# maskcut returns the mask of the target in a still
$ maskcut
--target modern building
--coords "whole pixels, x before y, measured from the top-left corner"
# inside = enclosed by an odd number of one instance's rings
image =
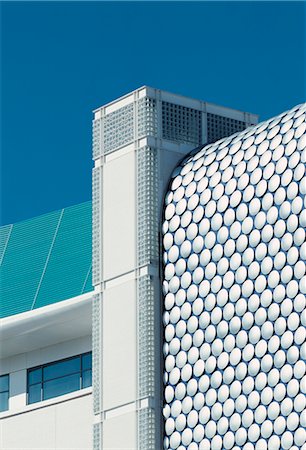
[[[134,448],[153,449],[161,447],[161,406],[162,402],[160,336],[161,302],[160,298],[159,231],[163,195],[173,168],[182,157],[197,146],[243,129],[256,122],[257,116],[145,87],[96,110],[93,125],[93,156],[95,163],[93,174],[93,259],[91,245],[92,224],[91,202],[72,207],[1,228],[1,361],[0,386],[1,449],[45,448],[64,449]],[[94,402],[92,396],[89,356],[92,349],[92,333],[91,312],[93,302],[93,332]]]
[[[257,122],[257,116],[237,111],[147,87],[143,87],[95,111],[93,125],[93,157],[95,166],[93,170],[93,283],[95,293],[93,311],[93,385],[94,425],[93,444],[95,450],[110,449],[127,449],[154,450],[162,448],[161,417],[163,390],[162,386],[161,319],[161,305],[160,228],[164,196],[167,189],[170,175],[179,161],[195,147],[241,130]]]
[[[306,449],[306,433],[306,206],[306,103],[265,122],[207,146],[185,159],[175,170],[166,199],[163,228],[164,268],[164,367],[165,396],[164,403],[165,432],[164,449],[210,450],[233,449],[267,450]]]
[[[285,153],[279,158],[299,173],[293,166],[298,156],[291,157],[285,147],[305,146],[305,132],[300,127],[305,121],[305,114],[294,111],[283,127],[276,130],[273,119],[255,128],[257,116],[147,87],[143,87],[95,111],[93,125],[93,201],[1,228],[1,325],[0,404],[1,436],[0,445],[3,450],[22,449],[159,450],[163,448],[197,450],[207,448],[199,440],[202,430],[190,435],[199,423],[191,428],[188,417],[197,415],[196,409],[175,415],[180,400],[167,395],[174,388],[177,371],[189,365],[177,360],[175,353],[169,358],[173,345],[169,339],[178,309],[188,309],[188,299],[170,307],[169,298],[177,294],[166,290],[178,283],[169,260],[178,246],[174,222],[180,221],[179,211],[184,202],[179,203],[177,191],[182,191],[190,214],[190,223],[184,228],[195,228],[197,219],[192,208],[195,192],[204,192],[215,201],[217,186],[233,180],[246,192],[250,190],[242,171],[244,154],[258,149],[253,142],[244,149],[245,144],[262,138],[269,145],[258,157],[259,168],[271,156],[262,170],[266,175],[274,159],[272,146],[282,137],[276,148],[283,145]],[[165,275],[166,281],[164,287],[166,312],[164,316],[161,284]],[[239,204],[229,198],[229,210],[238,210]],[[163,234],[165,247],[164,268],[161,262]],[[214,156],[217,152],[225,155],[221,162]],[[187,279],[195,268],[179,276]],[[273,128],[268,137],[262,135],[268,127]],[[161,231],[166,195],[165,223]],[[206,219],[218,223],[213,214]],[[265,184],[258,180],[258,191]],[[230,186],[224,195],[232,195]],[[193,310],[191,323],[197,315]],[[208,207],[203,203],[204,216]],[[219,344],[211,341],[212,349]],[[260,127],[260,137],[254,137]],[[255,154],[249,159],[255,164]],[[91,351],[92,355],[92,384],[91,379]],[[172,173],[175,181],[169,183]],[[230,139],[221,139],[234,134]],[[224,154],[229,146],[229,155]]]
[[[0,377],[0,449],[92,449],[91,335],[92,298],[91,267],[91,201],[1,228],[0,258],[1,262]]]

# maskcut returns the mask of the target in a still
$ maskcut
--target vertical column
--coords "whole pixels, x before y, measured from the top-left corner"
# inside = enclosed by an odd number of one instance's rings
[[[93,121],[93,158],[95,162],[95,166],[92,172],[92,270],[92,282],[95,290],[95,294],[93,299],[92,320],[92,333],[93,373],[93,411],[94,415],[93,436],[93,450],[102,450],[102,425],[101,421],[102,401],[102,357],[103,345],[101,329],[102,325],[102,307],[103,309],[101,282],[102,282],[102,235],[103,231],[102,224],[103,198],[102,187],[103,189],[103,180],[102,175],[103,171],[102,160],[103,136],[103,122],[102,118],[103,110],[100,110],[95,113],[95,117]]]
[[[179,160],[192,149],[192,145],[165,142],[162,137],[162,92],[150,89],[150,97],[143,97],[143,90],[136,91],[108,107],[103,107],[96,113],[93,128],[93,153],[95,161],[93,172],[93,283],[95,287],[95,296],[93,310],[93,381],[95,421],[94,426],[94,450],[113,449],[158,450],[162,445],[161,416],[162,394],[161,380],[162,374],[160,347],[161,308],[160,289],[160,242],[159,235],[161,212],[164,194],[171,172]]]
[[[159,260],[159,247],[158,184],[159,161],[157,148],[143,147],[137,151],[137,264],[138,268],[137,289],[138,321],[138,398],[143,407],[138,410],[138,450],[154,450],[160,446],[159,411],[160,407],[158,381],[160,370],[156,373],[156,368],[161,368],[158,359],[160,342],[156,343],[156,331],[160,318],[158,308],[160,304],[159,290],[154,282],[159,276],[158,268]]]

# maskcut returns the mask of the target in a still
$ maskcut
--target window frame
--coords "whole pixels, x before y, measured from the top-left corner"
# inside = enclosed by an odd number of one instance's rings
[[[67,394],[73,392],[77,392],[92,386],[92,351],[79,354],[69,357],[36,366],[27,369],[27,404],[33,404],[59,397]],[[44,385],[48,382],[65,378],[77,374],[79,375],[79,387],[69,392],[53,396],[46,399],[44,397]],[[68,373],[64,375],[57,376],[53,376],[45,381],[44,376],[44,369],[53,365],[64,362],[73,360],[75,359],[79,359],[79,370]],[[29,401],[30,388],[34,386],[40,386],[40,399],[36,401]],[[33,383],[29,383],[30,373],[40,369],[41,372],[40,377],[40,381]],[[86,355],[91,355],[91,368],[85,368],[83,365],[83,357],[88,356]],[[89,386],[83,387],[84,381],[84,375],[89,372],[91,372],[91,383]]]
[[[9,406],[10,392],[10,374],[9,373],[5,374],[0,375],[0,379],[6,377],[7,377],[7,389],[3,390],[2,391],[0,386],[0,394],[4,394],[7,393],[7,408],[2,410],[3,409],[0,409],[0,413],[1,413],[5,412],[9,410]]]

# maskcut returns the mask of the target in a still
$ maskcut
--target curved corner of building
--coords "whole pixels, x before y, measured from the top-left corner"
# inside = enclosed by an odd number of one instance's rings
[[[304,448],[306,437],[305,393],[306,325],[306,279],[305,274],[306,244],[305,240],[306,210],[305,196],[306,192],[305,164],[306,160],[306,104],[302,104],[271,119],[208,145],[188,156],[174,170],[165,201],[163,231],[164,357],[164,449],[229,449],[236,448],[275,449]]]

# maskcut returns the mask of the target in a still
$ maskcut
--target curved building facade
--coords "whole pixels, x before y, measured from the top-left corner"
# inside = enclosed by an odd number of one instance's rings
[[[254,450],[305,449],[306,431],[306,378],[305,373],[306,345],[305,340],[306,311],[305,307],[306,283],[305,271],[306,249],[305,235],[306,217],[306,182],[305,173],[306,151],[306,105],[302,104],[274,118],[202,148],[188,156],[174,171],[166,198],[163,227],[164,357],[164,449],[179,450],[208,450],[235,449]]]

